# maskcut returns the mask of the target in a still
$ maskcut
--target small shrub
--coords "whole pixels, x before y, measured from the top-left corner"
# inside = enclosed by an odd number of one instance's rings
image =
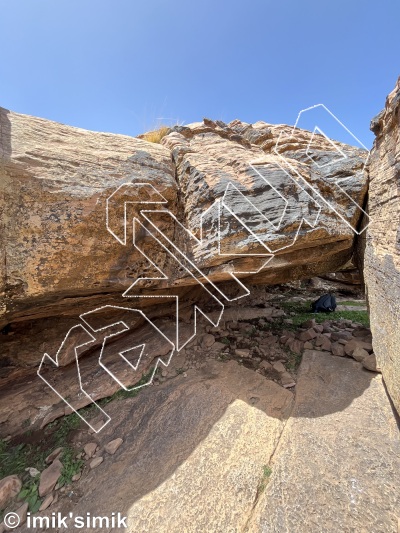
[[[160,143],[161,139],[167,135],[171,129],[166,126],[161,126],[159,129],[145,133],[139,137],[149,142],[156,143]]]

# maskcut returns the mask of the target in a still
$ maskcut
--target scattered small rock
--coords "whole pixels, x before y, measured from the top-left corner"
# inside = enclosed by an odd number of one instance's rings
[[[60,447],[58,448],[57,448],[47,456],[45,460],[46,464],[50,464],[51,463],[57,458],[59,458],[60,454],[62,453],[63,449],[64,448]]]
[[[376,358],[374,354],[368,354],[362,361],[362,366],[368,370],[375,372],[381,372],[381,368],[377,367]]]
[[[24,470],[30,473],[29,474],[29,475],[34,478],[40,475],[40,471],[37,469],[33,467],[29,467]]]
[[[211,347],[211,351],[216,352],[221,351],[227,348],[227,345],[223,343],[217,341],[213,343]]]
[[[207,333],[208,334],[204,334],[201,340],[201,345],[204,349],[208,349],[213,345],[215,341],[215,337],[211,334]]]
[[[267,361],[266,362],[265,360],[261,362],[259,368],[266,370],[272,370],[273,366]]]
[[[290,373],[286,372],[283,372],[280,377],[281,383],[284,388],[290,388],[296,385],[296,383]]]
[[[22,525],[26,520],[29,507],[29,505],[27,502],[25,503],[17,509],[16,514],[18,515],[19,519],[19,525]]]
[[[282,363],[282,362],[279,361],[273,364],[274,371],[275,370],[280,373],[284,373],[286,372],[286,368],[285,367]]]
[[[369,355],[367,351],[364,349],[360,347],[356,347],[352,354],[352,356],[356,361],[361,362]]]
[[[331,351],[332,344],[329,338],[324,336],[322,336],[322,342],[320,346],[321,350],[327,351]]]
[[[20,491],[22,487],[22,483],[17,475],[10,475],[0,480],[0,509],[4,509],[10,500],[16,496]]]
[[[104,448],[106,452],[112,455],[116,454],[115,453],[119,448],[123,442],[123,440],[122,438],[119,438],[115,439],[106,444]]]
[[[342,357],[345,355],[344,346],[339,342],[333,342],[331,346],[331,351],[334,356],[337,356]]]
[[[312,328],[302,332],[298,335],[299,340],[304,341],[308,341],[314,339],[317,335],[316,331]]]
[[[94,455],[98,447],[98,444],[94,442],[89,442],[91,443],[87,443],[84,447],[84,451],[87,459],[91,459]]]
[[[239,357],[246,358],[251,358],[250,350],[248,349],[235,349],[235,355]]]
[[[41,497],[45,496],[53,490],[61,474],[62,469],[63,465],[59,459],[55,459],[49,467],[44,470],[41,474],[39,486],[39,496]]]
[[[47,495],[43,501],[39,509],[39,511],[43,511],[45,510],[53,503],[54,497],[53,493],[51,493]]]
[[[72,481],[75,482],[79,480],[81,478],[82,472],[80,472],[78,473],[73,476],[72,477]]]
[[[103,461],[105,459],[101,456],[99,456],[91,461],[89,467],[90,465],[90,469],[93,469],[100,465]]]

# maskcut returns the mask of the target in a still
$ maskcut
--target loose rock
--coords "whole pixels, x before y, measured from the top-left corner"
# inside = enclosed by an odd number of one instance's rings
[[[94,455],[98,447],[98,444],[94,442],[89,442],[91,443],[87,443],[84,447],[84,451],[87,459],[91,459]]]
[[[5,508],[9,501],[17,495],[20,491],[22,487],[22,483],[17,475],[10,475],[0,480],[0,510]]]
[[[63,449],[64,448],[61,447],[57,448],[47,456],[45,460],[46,464],[50,464],[52,462],[57,458],[58,458],[63,450]]]
[[[115,453],[123,443],[123,439],[122,438],[118,438],[116,439],[115,439],[106,444],[104,448],[106,452],[112,455],[116,454]]]
[[[40,478],[39,491],[39,496],[41,497],[45,496],[53,490],[61,474],[62,468],[63,466],[59,459],[55,459],[51,465],[43,471]]]
[[[90,466],[90,469],[93,469],[100,465],[103,461],[105,459],[101,456],[98,457],[92,460],[89,466]]]
[[[43,501],[39,509],[39,511],[43,511],[45,510],[53,503],[54,497],[53,493],[51,493],[47,495]]]

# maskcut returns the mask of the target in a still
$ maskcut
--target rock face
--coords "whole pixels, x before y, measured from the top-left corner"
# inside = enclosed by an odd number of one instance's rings
[[[370,373],[361,369],[361,365],[355,361],[330,356],[322,352],[306,350],[301,365],[294,408],[271,464],[272,473],[267,486],[254,509],[247,531],[251,533],[284,532],[302,533],[306,531],[312,533],[340,531],[376,531],[391,533],[397,530],[397,519],[400,515],[400,500],[398,492],[400,481],[400,434],[380,375]]]
[[[370,311],[374,349],[378,365],[382,370],[384,379],[395,406],[400,414],[400,360],[399,356],[400,340],[400,200],[399,192],[400,176],[400,78],[395,88],[387,99],[385,109],[371,122],[371,128],[376,135],[369,166],[370,185],[369,200],[369,210],[372,221],[368,230],[365,254],[365,278]]]
[[[75,515],[90,513],[110,516],[115,508],[128,518],[126,531],[188,532],[217,531],[242,531],[252,507],[263,476],[263,467],[268,463],[291,410],[293,399],[292,394],[278,385],[232,361],[225,363],[210,361],[199,371],[189,370],[186,378],[181,376],[152,390],[146,389],[136,398],[110,404],[113,411],[112,422],[99,436],[102,446],[116,435],[122,435],[125,446],[115,455],[107,456],[101,466],[82,478],[79,489],[81,496],[73,511]],[[95,528],[99,533],[105,529]]]
[[[232,274],[248,283],[273,284],[338,270],[353,256],[353,229],[358,225],[367,185],[363,168],[367,153],[350,146],[329,142],[322,136],[284,126],[274,126],[261,122],[251,125],[236,120],[228,124],[210,121],[174,128],[162,141],[162,145],[124,136],[86,131],[0,109],[0,208],[1,212],[0,245],[0,324],[3,328],[1,366],[37,366],[44,352],[54,355],[67,331],[75,325],[80,313],[106,305],[128,305],[123,293],[129,289],[129,296],[156,295],[161,299],[137,298],[134,303],[152,317],[175,310],[170,296],[185,297],[193,313],[193,301],[210,297],[197,280],[230,283],[230,289],[218,297],[229,299],[245,291]],[[64,366],[73,360],[73,354],[58,361]],[[131,220],[136,216],[134,247]],[[338,158],[338,149],[344,157]]]
[[[1,263],[1,310],[3,323],[23,318],[57,315],[69,310],[74,305],[71,298],[76,302],[100,293],[119,292],[129,280],[129,270],[133,265],[140,268],[140,259],[133,249],[119,246],[107,230],[105,220],[107,197],[123,183],[130,181],[151,183],[168,201],[169,209],[175,211],[177,190],[170,153],[160,145],[125,136],[91,132],[58,124],[50,121],[18,114],[0,108],[0,175],[2,224]],[[141,201],[150,200],[142,190]]]
[[[361,212],[351,200],[362,206],[366,185],[363,169],[366,155],[364,151],[338,143],[336,147],[342,151],[344,158],[337,159],[337,149],[320,134],[312,145],[312,134],[303,130],[293,130],[287,126],[274,126],[261,122],[251,125],[237,120],[227,124],[205,120],[201,123],[178,127],[161,142],[171,150],[176,167],[178,181],[183,201],[184,223],[197,237],[203,236],[201,243],[193,246],[193,255],[197,264],[211,268],[211,275],[227,269],[219,266],[231,259],[231,271],[255,273],[250,279],[254,282],[272,284],[311,276],[315,273],[328,272],[331,263],[333,272],[352,256],[353,232],[350,227],[356,228]],[[274,258],[265,264],[266,254],[271,254]],[[214,253],[218,244],[221,252],[219,256]],[[232,259],[241,254],[252,256]],[[255,257],[264,254],[264,258]]]
[[[395,533],[400,511],[400,434],[380,375],[363,370],[360,363],[315,350],[306,350],[301,364],[296,395],[234,361],[222,362],[208,360],[201,369],[188,369],[186,377],[180,375],[151,389],[144,389],[138,397],[109,403],[112,422],[97,436],[101,450],[118,434],[125,442],[115,455],[106,455],[101,466],[85,473],[73,489],[78,496],[74,501],[66,494],[46,512],[47,516],[60,511],[67,517],[70,511],[76,516],[109,516],[115,511],[127,518],[126,532],[188,533],[209,532],[299,533],[342,532],[370,532]],[[69,518],[67,527],[60,528],[60,533],[74,529]],[[110,529],[103,526],[92,529],[97,533]]]

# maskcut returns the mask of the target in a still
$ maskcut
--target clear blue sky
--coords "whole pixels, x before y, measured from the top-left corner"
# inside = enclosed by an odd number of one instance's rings
[[[382,109],[387,93],[391,91],[400,72],[400,0],[198,0],[0,0],[0,43],[1,57],[0,80],[0,106],[19,112],[38,116],[89,129],[135,135],[152,128],[162,116],[165,122],[193,122],[205,117],[227,121],[237,118],[249,122],[294,123],[300,109],[322,102],[368,147],[374,138],[369,131],[369,120]]]

